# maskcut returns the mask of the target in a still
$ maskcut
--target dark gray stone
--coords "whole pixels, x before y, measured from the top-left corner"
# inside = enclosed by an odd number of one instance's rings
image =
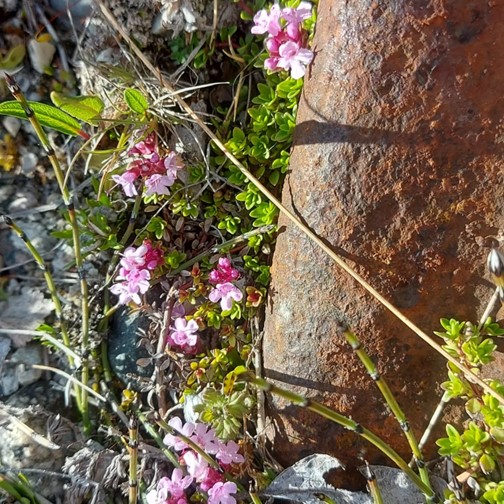
[[[142,336],[143,332],[148,330],[150,322],[146,315],[139,311],[133,312],[128,307],[121,307],[113,316],[109,334],[108,347],[108,356],[111,367],[116,375],[124,382],[127,383],[132,380],[127,374],[133,374],[142,377],[148,377],[152,375],[154,368],[152,364],[145,367],[137,366],[137,360],[150,357],[144,346],[138,346],[139,341]]]

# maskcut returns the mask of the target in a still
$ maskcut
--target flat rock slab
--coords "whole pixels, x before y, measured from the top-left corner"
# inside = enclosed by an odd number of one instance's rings
[[[439,329],[440,317],[477,321],[493,290],[484,266],[493,239],[504,226],[503,168],[504,132],[504,70],[503,3],[483,1],[406,1],[382,2],[321,0],[314,44],[315,58],[307,77],[299,112],[290,172],[283,189],[283,202],[381,293],[428,334]],[[272,271],[271,303],[266,317],[264,343],[265,375],[331,406],[379,434],[409,459],[409,451],[399,427],[389,413],[375,387],[338,332],[338,322],[345,322],[355,331],[391,386],[417,434],[421,434],[441,395],[438,384],[446,378],[446,362],[334,264],[283,217],[279,226],[286,226],[278,238]],[[273,420],[276,457],[287,465],[313,452],[329,453],[350,465],[359,464],[359,454],[374,463],[381,459],[367,442],[325,420],[276,398],[269,398],[269,412]],[[427,450],[427,458],[436,454],[434,445]]]

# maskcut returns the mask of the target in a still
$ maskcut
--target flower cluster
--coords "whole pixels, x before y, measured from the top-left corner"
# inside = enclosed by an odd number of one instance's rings
[[[121,257],[119,274],[117,278],[118,282],[111,286],[110,290],[113,294],[118,295],[120,304],[128,304],[131,300],[137,304],[141,304],[140,294],[144,294],[149,289],[150,272],[154,270],[157,266],[164,264],[163,253],[161,249],[153,246],[149,240],[144,240],[142,245],[138,247],[127,247]]]
[[[314,55],[312,51],[303,46],[305,39],[302,27],[302,21],[311,17],[312,5],[303,0],[297,8],[282,8],[276,3],[271,6],[269,12],[265,9],[258,11],[254,17],[255,26],[250,30],[255,34],[268,34],[266,45],[269,55],[264,64],[265,68],[271,71],[277,71],[281,69],[290,70],[292,78],[297,79],[302,78],[305,74],[306,66],[310,64]]]
[[[169,333],[167,341],[170,346],[174,346],[180,348],[180,350],[187,354],[193,354],[197,352],[198,337],[197,333],[199,329],[197,322],[194,320],[187,321],[184,317],[177,317],[174,322],[174,327],[171,328],[171,332]]]
[[[158,483],[156,489],[148,493],[147,498],[147,504],[184,504],[188,502],[185,491],[192,483],[196,483],[200,490],[208,494],[207,504],[236,504],[236,498],[232,495],[238,491],[235,483],[225,481],[222,472],[209,465],[208,461],[192,449],[178,436],[169,434],[163,439],[166,445],[181,453],[180,460],[186,467],[188,475],[184,476],[182,469],[174,469],[171,478],[163,477]],[[187,422],[183,426],[180,418],[176,417],[168,422],[171,427],[188,438],[210,455],[214,455],[223,469],[231,463],[240,463],[244,461],[244,457],[238,453],[239,448],[238,444],[232,441],[225,443],[217,438],[213,429],[204,424]]]
[[[242,292],[234,285],[231,282],[239,278],[239,271],[232,267],[229,259],[224,257],[219,259],[217,267],[209,273],[209,282],[216,286],[210,291],[209,296],[210,301],[216,303],[220,301],[220,304],[222,311],[227,311],[231,309],[233,304],[233,300],[238,302],[242,300],[243,296]]]
[[[177,155],[173,152],[168,153],[165,157],[161,157],[158,152],[156,136],[153,132],[144,140],[134,145],[128,152],[129,155],[136,157],[131,163],[128,169],[121,175],[113,175],[112,179],[122,186],[125,194],[129,197],[136,196],[138,193],[135,183],[139,179],[143,180],[145,185],[145,194],[148,196],[156,194],[158,195],[169,194],[169,188],[176,180],[178,171],[183,168],[183,164]]]

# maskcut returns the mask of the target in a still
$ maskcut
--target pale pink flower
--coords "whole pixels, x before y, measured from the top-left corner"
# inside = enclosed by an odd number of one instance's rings
[[[111,286],[110,289],[111,292],[119,297],[119,304],[125,305],[132,301],[137,304],[141,304],[141,300],[139,295],[130,291],[129,287],[128,282],[120,282],[122,283],[117,283]]]
[[[194,432],[195,427],[193,423],[187,422],[182,426],[182,420],[178,417],[173,417],[167,422],[171,427],[186,437],[190,438]],[[177,435],[167,434],[163,440],[164,444],[175,449],[176,451],[180,451],[187,448],[187,444],[178,437]]]
[[[166,499],[159,495],[157,489],[152,489],[146,496],[146,498],[147,504],[166,504]]]
[[[178,468],[174,468],[171,479],[163,478],[165,480],[164,485],[168,491],[171,495],[171,497],[178,498],[184,497],[184,490],[189,487],[192,483],[193,479],[191,476],[184,476],[182,469]]]
[[[150,274],[148,270],[133,270],[126,273],[124,281],[115,284],[110,287],[110,291],[114,294],[119,296],[119,304],[128,304],[131,300],[137,304],[141,304],[141,299],[139,294],[143,294],[149,289],[150,283],[149,284]]]
[[[210,454],[214,454],[218,452],[219,446],[219,441],[216,437],[214,429],[205,424],[201,423],[196,423],[194,433],[191,437],[191,440],[204,450],[206,452]]]
[[[231,482],[217,482],[213,487],[208,490],[208,504],[236,504],[236,499],[230,494],[235,494],[237,491],[237,487],[235,483]]]
[[[295,23],[299,24],[304,20],[310,18],[312,13],[312,4],[307,1],[301,1],[297,8],[287,7],[282,9],[282,17],[289,23]]]
[[[169,188],[174,182],[174,178],[164,175],[158,174],[154,174],[145,179],[145,184],[146,190],[145,195],[151,195],[155,194],[162,195],[162,194],[169,195],[170,193]]]
[[[120,175],[113,175],[112,178],[115,182],[121,185],[126,196],[131,197],[136,196],[138,193],[134,183],[138,176],[137,172],[131,171],[127,171]]]
[[[148,504],[187,504],[187,499],[185,495],[184,490],[192,484],[193,478],[190,476],[183,476],[183,472],[180,468],[176,468],[173,472],[171,478],[164,477],[159,480],[156,488],[148,493],[146,497]]]
[[[175,327],[171,329],[173,330],[169,335],[169,339],[175,344],[181,346],[188,346],[193,347],[198,341],[198,335],[196,334],[199,329],[197,322],[195,320],[191,320],[187,321],[185,318],[181,317],[174,320],[176,321],[174,323]]]
[[[239,278],[239,271],[232,267],[231,262],[227,257],[221,257],[216,268],[212,270],[209,274],[209,279],[210,283],[215,284],[230,282]]]
[[[229,441],[226,443],[221,442],[219,445],[219,448],[217,452],[216,457],[222,464],[241,463],[245,461],[244,456],[238,453],[239,449],[239,445],[233,441]]]
[[[207,476],[209,468],[208,463],[200,454],[190,450],[181,455],[187,467],[188,473],[198,482],[204,481]]]
[[[128,273],[125,278],[128,284],[130,291],[134,293],[138,293],[144,294],[148,290],[150,285],[149,281],[150,277],[150,271],[143,269],[141,270],[133,270]]]
[[[178,171],[184,167],[183,163],[179,156],[175,152],[171,151],[163,160],[163,165],[168,175],[171,174],[176,178]]]
[[[227,311],[231,309],[233,304],[233,300],[238,302],[242,300],[243,296],[242,292],[230,282],[227,282],[222,284],[217,284],[215,288],[210,291],[209,296],[210,301],[217,303],[220,299],[220,304],[222,311]]]
[[[278,4],[276,3],[270,7],[269,13],[266,9],[259,10],[254,17],[254,21],[255,25],[250,31],[254,34],[261,34],[268,33],[272,36],[276,36],[281,30],[280,20],[281,10]]]
[[[183,168],[183,163],[179,157],[173,152],[169,152],[164,158],[161,158],[157,147],[157,137],[152,133],[144,140],[134,145],[127,153],[136,156],[131,162],[127,171],[121,176],[115,175],[111,178],[121,185],[126,195],[131,197],[138,194],[135,184],[136,179],[141,178],[145,183],[146,189],[145,194],[149,196],[155,194],[169,194],[168,188],[174,183],[177,177],[177,171]]]
[[[130,247],[126,248],[122,254],[122,258],[120,262],[121,266],[127,270],[133,270],[138,268],[144,266],[145,262],[145,256],[148,251],[147,245],[143,244],[138,247]]]
[[[279,49],[279,58],[277,64],[278,67],[288,70],[290,69],[291,77],[295,79],[302,78],[305,74],[306,70],[306,66],[310,64],[314,56],[311,50],[301,47],[299,43],[292,41],[288,41],[281,45]]]

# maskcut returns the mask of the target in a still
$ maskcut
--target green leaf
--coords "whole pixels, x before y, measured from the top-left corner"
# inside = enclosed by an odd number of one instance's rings
[[[497,442],[503,445],[504,441],[504,428],[492,427],[489,432],[491,437]]]
[[[68,114],[53,106],[41,103],[29,101],[28,104],[35,114],[38,120],[42,126],[48,127],[65,134],[74,136],[78,135],[83,136],[87,136],[81,130],[81,126],[79,122]],[[27,116],[20,103],[16,101],[7,101],[0,103],[0,115],[5,115],[27,120]]]
[[[84,96],[72,97],[52,91],[50,95],[53,104],[65,112],[77,119],[85,122],[89,124],[96,124],[98,119],[104,108],[104,103],[98,96]]]
[[[491,458],[488,454],[484,454],[480,457],[479,461],[479,465],[482,471],[485,475],[491,474],[493,470],[494,471],[496,466],[495,462],[492,457]]]
[[[142,93],[137,90],[132,88],[129,88],[124,91],[124,98],[126,102],[130,109],[140,115],[143,115],[147,110],[149,106],[148,101]]]
[[[26,49],[24,44],[20,44],[13,47],[9,52],[5,58],[0,58],[0,70],[4,70],[9,71],[15,70],[22,62],[26,53]]]

